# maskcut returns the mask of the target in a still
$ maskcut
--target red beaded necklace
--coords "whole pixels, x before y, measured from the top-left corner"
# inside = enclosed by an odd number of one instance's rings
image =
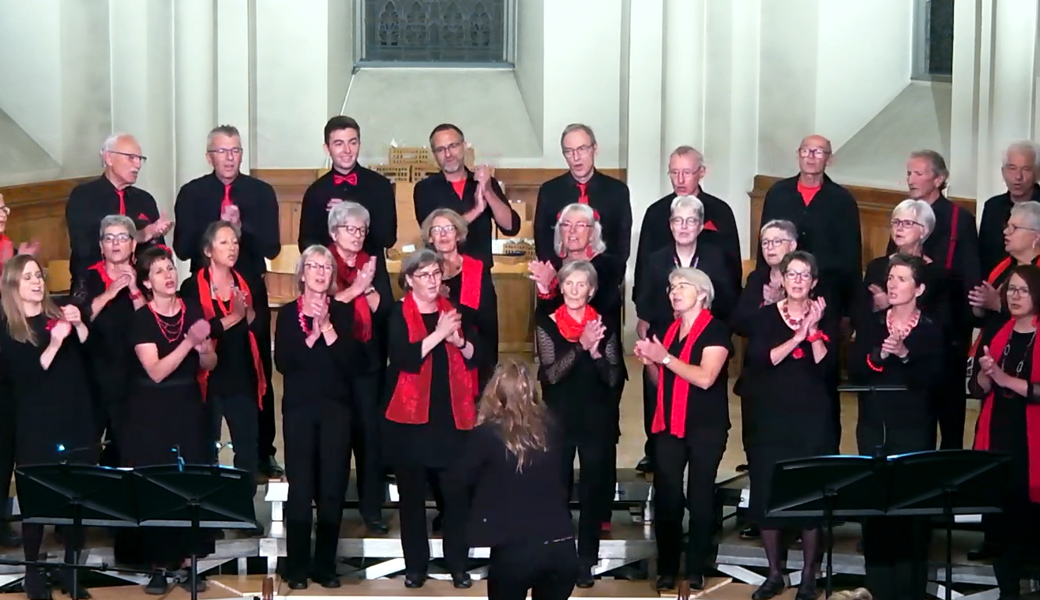
[[[303,296],[301,295],[297,300],[298,318],[301,329],[307,338],[312,334],[313,330],[307,326],[304,313],[303,302]],[[325,301],[326,311],[329,306],[329,300],[326,296]]]
[[[911,316],[902,327],[898,326],[894,321],[893,314],[890,309],[886,314],[886,326],[889,334],[901,340],[906,338],[909,334],[918,324],[921,314],[920,310],[915,310]]]
[[[804,319],[804,315],[800,318],[795,319],[791,317],[788,307],[788,301],[785,299],[780,306],[781,314],[784,321],[791,329],[796,330],[800,327]]]
[[[160,314],[156,312],[152,302],[149,302],[147,306],[152,313],[161,332],[164,338],[167,342],[172,344],[180,341],[184,332],[185,308],[183,300],[178,299],[179,307],[179,317],[176,323],[172,324],[166,322]]]

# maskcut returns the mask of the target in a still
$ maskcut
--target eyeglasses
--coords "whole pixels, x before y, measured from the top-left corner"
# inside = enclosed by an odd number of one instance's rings
[[[229,156],[236,157],[242,154],[244,148],[238,147],[231,148],[218,148],[206,151],[211,154],[216,154],[220,156]]]
[[[765,239],[765,238],[761,240],[761,246],[765,249],[771,249],[780,246],[785,243],[791,242],[792,240],[785,238],[773,238]]]
[[[142,165],[147,161],[147,157],[141,155],[123,152],[116,151],[112,150],[114,151],[109,151],[110,154],[114,154],[123,156],[128,158],[132,162],[139,161]]]
[[[820,158],[831,153],[830,152],[821,148],[811,147],[813,148],[799,148],[799,155],[804,158]]]
[[[692,284],[688,282],[683,281],[667,286],[666,290],[669,294],[673,292],[683,290],[689,287],[692,287]]]
[[[590,224],[586,222],[577,222],[563,221],[559,224],[561,229],[572,229],[576,231],[583,231],[589,228]]]
[[[892,229],[908,229],[914,226],[924,226],[920,223],[912,220],[904,219],[893,219],[889,222]]]
[[[107,244],[112,244],[116,243],[120,244],[129,242],[132,239],[130,235],[125,233],[119,234],[106,234],[102,237],[102,241]]]
[[[590,145],[583,145],[576,148],[562,148],[562,154],[566,157],[575,157],[580,155],[582,156],[586,155],[590,153],[593,147]]]
[[[439,270],[433,270],[435,271],[423,272],[417,272],[412,275],[416,279],[422,282],[429,283],[440,279],[443,273]]]
[[[451,143],[445,146],[434,147],[433,150],[435,154],[442,155],[449,151],[453,153],[460,149],[464,143],[460,141]]]
[[[668,171],[668,174],[673,177],[683,176],[685,178],[691,177],[702,170],[703,166],[696,169],[672,169]]]
[[[430,234],[433,236],[438,236],[444,234],[454,233],[456,230],[456,226],[448,224],[450,225],[438,226],[434,226],[430,228]]]
[[[340,225],[335,228],[346,232],[347,234],[355,236],[365,236],[367,232],[367,226],[360,226]]]
[[[305,269],[322,273],[331,271],[334,269],[331,265],[324,263],[308,262],[304,264]]]
[[[792,271],[790,270],[785,272],[785,278],[790,281],[806,281],[812,279],[812,273],[807,271],[806,272]]]
[[[681,217],[672,217],[669,222],[675,226],[681,228],[694,228],[701,224],[701,219],[696,217],[689,217],[685,218]]]
[[[1015,225],[1011,223],[1007,223],[1006,228],[1011,235],[1021,230],[1026,231],[1036,232],[1040,230],[1035,228],[1023,227]]]
[[[1008,296],[1015,296],[1017,297],[1026,296],[1030,293],[1028,287],[1023,287],[1007,286],[1006,292]]]

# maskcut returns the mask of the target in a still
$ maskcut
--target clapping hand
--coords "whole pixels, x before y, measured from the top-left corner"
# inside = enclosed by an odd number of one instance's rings
[[[233,314],[242,319],[246,318],[250,307],[247,297],[243,291],[236,287],[237,288],[232,288],[231,305]]]
[[[988,376],[992,377],[992,373],[996,367],[996,363],[990,353],[988,346],[983,346],[983,354],[979,359],[978,363],[982,373],[986,374]]]
[[[455,332],[461,329],[462,322],[460,313],[455,310],[450,310],[445,312],[441,312],[438,318],[438,322],[435,330],[437,334],[446,340]]]
[[[79,308],[74,305],[68,305],[61,308],[62,315],[62,319],[71,325],[76,326],[82,324],[82,317]]]
[[[804,323],[807,324],[807,334],[815,333],[821,320],[826,308],[826,301],[821,297],[813,300],[809,304],[809,310],[804,319]]]
[[[905,345],[902,337],[893,336],[889,336],[882,342],[881,351],[882,358],[892,354],[902,359],[907,357],[908,351]]]
[[[890,305],[887,292],[877,284],[871,284],[868,288],[872,296],[874,309],[876,311],[887,309]]]
[[[549,293],[553,280],[556,276],[556,269],[547,261],[533,261],[529,263],[528,268],[530,273],[529,278],[538,285],[542,293]]]
[[[231,223],[236,226],[241,226],[241,216],[240,209],[237,205],[231,204],[222,208],[220,217],[222,221],[226,221]]]
[[[988,281],[984,281],[979,285],[974,287],[968,294],[969,304],[974,308],[985,309],[999,312],[1001,309],[1000,297],[998,291]]]
[[[376,257],[369,257],[367,262],[360,268],[353,284],[357,289],[359,295],[365,292],[372,284],[376,268]]]
[[[637,341],[635,351],[638,358],[649,362],[644,362],[644,364],[652,363],[657,364],[661,364],[668,355],[667,351],[656,335]]]
[[[39,251],[41,244],[38,240],[33,240],[30,242],[23,242],[19,244],[18,250],[18,254],[32,255],[36,255]]]
[[[190,326],[185,335],[185,339],[193,346],[199,346],[209,338],[211,332],[211,328],[208,321],[201,319]]]
[[[343,202],[343,200],[338,198],[333,198],[328,201],[327,206],[327,211],[329,211],[335,206]]]
[[[51,344],[58,346],[60,346],[72,331],[72,326],[68,321],[60,320],[50,329],[51,340]]]
[[[165,212],[161,214],[160,218],[153,223],[147,225],[144,229],[146,241],[149,241],[165,235],[172,229],[174,222],[168,219]]]
[[[600,319],[586,322],[583,332],[579,338],[579,342],[586,351],[592,352],[604,337],[605,329]]]
[[[450,343],[459,348],[462,348],[466,343],[463,337],[461,332],[461,328],[456,328],[446,337],[446,341]]]

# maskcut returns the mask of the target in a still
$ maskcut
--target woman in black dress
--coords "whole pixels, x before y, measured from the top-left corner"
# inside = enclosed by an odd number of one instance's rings
[[[565,445],[560,466],[568,481],[572,479],[574,454],[578,455],[580,474],[578,489],[580,512],[578,530],[578,554],[581,565],[577,585],[585,589],[594,584],[592,568],[597,563],[603,515],[609,514],[614,495],[615,449],[618,440],[619,406],[613,393],[622,377],[622,358],[617,335],[609,321],[601,316],[589,303],[597,290],[597,273],[589,261],[577,260],[565,263],[559,272],[561,305],[552,312],[539,311],[535,336],[540,379],[546,404],[561,428]]]
[[[859,324],[854,344],[849,354],[849,374],[853,383],[870,386],[906,386],[906,391],[860,392],[857,437],[859,453],[868,456],[888,456],[932,449],[933,416],[929,404],[929,396],[942,375],[944,339],[941,326],[924,313],[917,303],[927,292],[924,276],[928,263],[916,256],[897,254],[890,259],[886,281],[886,308],[865,317]],[[928,580],[927,552],[930,535],[928,520],[915,517],[886,517],[866,520],[863,524],[863,546],[867,585],[878,597],[886,600],[917,599],[925,597]]]
[[[443,263],[435,251],[424,249],[408,256],[402,264],[401,284],[406,296],[392,309],[388,325],[389,362],[387,383],[388,401],[382,433],[385,454],[394,470],[400,495],[399,513],[405,562],[405,587],[420,588],[427,578],[429,551],[425,504],[428,477],[431,473],[441,481],[444,498],[444,522],[443,543],[445,560],[456,588],[469,588],[473,584],[466,567],[468,550],[464,532],[470,498],[461,490],[445,485],[444,478],[448,470],[457,460],[476,421],[477,367],[480,363],[480,339],[474,327],[452,303],[441,295]]]
[[[654,475],[655,536],[658,548],[658,589],[674,589],[678,575],[684,512],[683,481],[688,464],[689,470],[685,491],[685,503],[690,513],[685,573],[691,589],[704,589],[704,571],[710,561],[711,539],[716,523],[714,495],[716,475],[726,446],[729,426],[727,373],[726,367],[732,348],[730,329],[709,311],[715,299],[713,282],[707,274],[697,269],[677,267],[668,277],[670,306],[679,317],[669,324],[651,327],[647,338],[636,342],[635,354],[646,366],[656,387],[655,408],[652,429],[656,461]]]
[[[780,265],[786,297],[775,304],[761,308],[750,330],[748,349],[750,360],[747,388],[753,399],[756,426],[749,458],[751,492],[749,516],[759,527],[769,566],[768,578],[753,595],[754,600],[767,600],[781,593],[786,586],[781,571],[781,528],[801,527],[803,564],[801,584],[796,595],[797,600],[813,600],[817,596],[815,567],[821,535],[817,522],[765,518],[775,465],[778,461],[828,454],[836,451],[830,371],[837,354],[835,347],[837,323],[828,312],[824,298],[811,299],[810,295],[816,283],[818,270],[815,258],[810,253],[795,251],[785,256]]]
[[[477,371],[481,390],[487,384],[498,363],[498,327],[497,296],[489,266],[482,261],[460,253],[458,245],[465,242],[468,230],[465,220],[451,209],[437,209],[430,214],[422,224],[422,235],[427,246],[437,251],[445,261],[444,286],[442,292],[464,312],[468,313],[481,338],[481,346],[484,350],[483,363]]]
[[[497,368],[480,402],[478,422],[452,475],[450,485],[473,492],[473,506],[467,532],[471,546],[491,548],[488,572],[488,598],[492,600],[524,600],[531,590],[532,597],[542,600],[567,600],[574,588],[578,567],[571,516],[568,504],[569,490],[559,468],[563,447],[559,429],[540,398],[537,382],[523,363],[509,360]]]
[[[1017,598],[1020,594],[1020,581],[1023,575],[1023,558],[1035,555],[1040,533],[1040,400],[1040,346],[1036,343],[1038,315],[1040,311],[1040,268],[1032,265],[1019,265],[1013,268],[1004,288],[1006,306],[1011,318],[1003,325],[985,330],[975,358],[976,369],[971,392],[983,400],[975,434],[974,449],[1007,453],[1011,458],[1011,471],[1003,512],[991,521],[993,541],[1004,548],[1004,552],[994,560],[994,570],[1002,598]]]
[[[130,391],[119,439],[123,466],[134,468],[177,463],[178,457],[188,464],[213,464],[214,439],[211,434],[198,379],[198,372],[212,370],[218,361],[208,340],[210,326],[197,306],[186,303],[178,297],[177,271],[169,250],[163,247],[151,247],[142,252],[136,261],[137,276],[150,301],[136,312],[130,322],[130,340],[137,359],[130,370]],[[204,556],[214,551],[212,541],[207,537],[200,540],[194,539],[185,530],[148,528],[138,532],[135,562],[161,568],[174,568],[187,565],[187,558],[193,554]],[[146,593],[160,595],[168,590],[164,575],[156,574],[146,586]]]
[[[393,296],[385,264],[363,250],[370,223],[370,215],[366,208],[355,202],[341,202],[331,209],[328,216],[329,234],[334,243],[329,247],[337,267],[335,301],[352,308],[353,314],[350,336],[362,345],[349,382],[351,389],[351,439],[357,472],[356,476],[359,498],[359,510],[366,527],[371,533],[384,534],[390,530],[382,517],[382,507],[385,502],[384,469],[378,433],[380,429],[383,385],[386,366],[386,322],[393,305]]]
[[[145,300],[137,285],[137,275],[132,261],[136,245],[135,239],[137,230],[132,219],[123,215],[110,215],[103,219],[100,226],[100,241],[102,260],[89,268],[79,281],[73,282],[72,295],[91,324],[91,334],[87,346],[95,402],[94,413],[99,438],[104,433],[106,444],[101,454],[101,464],[114,467],[121,464],[118,449],[119,423],[125,410],[130,385],[130,373],[136,360],[133,354],[130,338],[133,329],[126,326],[133,321],[134,312],[145,305]]]
[[[306,589],[308,577],[326,589],[340,587],[336,566],[336,553],[342,516],[342,505],[349,479],[352,424],[351,382],[361,344],[352,335],[355,314],[353,306],[338,302],[330,302],[330,294],[336,293],[336,262],[331,252],[323,246],[311,246],[302,253],[295,275],[301,296],[282,308],[278,315],[275,342],[275,365],[284,376],[283,433],[285,440],[286,476],[289,482],[289,494],[286,506],[286,530],[287,552],[286,579],[291,589]],[[317,524],[313,563],[310,555],[312,516],[312,502],[317,508]]]
[[[219,360],[212,371],[200,373],[203,397],[209,409],[211,421],[211,434],[214,440],[220,440],[222,421],[226,419],[234,452],[234,466],[256,476],[260,465],[256,450],[259,431],[259,415],[266,386],[259,346],[252,325],[256,316],[253,302],[267,302],[266,298],[254,298],[246,281],[234,268],[239,256],[240,230],[227,221],[217,221],[208,226],[202,237],[202,254],[207,265],[183,283],[181,291],[186,303],[198,305],[211,327],[210,342],[214,347]]]
[[[18,466],[56,463],[62,461],[81,464],[96,464],[100,441],[93,426],[88,380],[82,346],[88,338],[88,330],[77,307],[73,305],[58,308],[50,297],[40,265],[32,255],[17,255],[7,262],[0,277],[0,302],[3,312],[3,322],[0,328],[0,359],[8,388],[14,399],[16,416],[16,444],[15,459]],[[42,525],[22,524],[24,557],[28,561],[39,561],[44,529]],[[32,599],[50,599],[50,592],[42,572],[31,568],[26,570],[24,584],[25,594]],[[83,545],[83,531],[68,529],[64,530],[65,562],[72,563],[75,549]],[[72,590],[70,570],[62,570],[61,577],[63,591],[81,598],[90,598],[84,589]]]

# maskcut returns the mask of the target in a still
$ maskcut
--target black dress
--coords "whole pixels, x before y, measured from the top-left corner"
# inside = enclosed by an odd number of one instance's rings
[[[136,356],[131,373],[131,391],[119,440],[124,466],[133,468],[177,464],[177,454],[172,448],[178,448],[180,456],[186,464],[208,465],[213,463],[215,441],[210,433],[206,408],[202,398],[198,378],[200,363],[198,354],[193,348],[171,374],[158,383],[152,380]],[[139,564],[156,565],[177,563],[193,553],[202,556],[212,553],[215,548],[209,535],[194,543],[188,532],[174,529],[147,528],[141,530],[136,550],[126,544],[132,543],[129,537],[121,537],[120,556],[135,555]],[[175,350],[192,324],[204,317],[195,305],[186,304],[181,328],[181,313],[170,317],[158,315],[147,305],[136,311],[133,317],[131,339],[134,346],[154,344],[160,360]],[[180,327],[182,332],[173,340],[168,339],[160,328],[157,318],[175,331]]]
[[[835,453],[837,449],[829,374],[837,357],[837,323],[828,307],[818,329],[828,336],[826,357],[819,363],[814,362],[811,343],[806,340],[779,363],[773,366],[770,356],[771,350],[794,337],[794,332],[784,320],[777,304],[760,308],[751,328],[747,352],[751,369],[745,387],[751,398],[750,407],[755,417],[744,425],[753,427],[749,437],[754,441],[748,454],[751,494],[749,510],[750,518],[764,528],[791,526],[814,527],[815,523],[797,523],[793,520],[764,518],[775,465],[779,461]],[[801,358],[794,357],[801,350]]]
[[[454,277],[443,281],[448,290],[448,298],[464,313],[468,313],[469,320],[474,324],[477,334],[481,336],[481,347],[484,352],[478,374],[481,391],[488,382],[498,363],[499,332],[498,328],[497,295],[490,267],[481,262],[482,272],[476,306],[468,306],[462,302],[461,294],[465,272],[461,271]]]
[[[564,444],[561,467],[569,482],[573,476],[573,455],[578,454],[580,474],[578,492],[581,509],[578,528],[578,555],[587,567],[597,560],[601,526],[610,510],[613,501],[617,443],[619,436],[619,402],[615,390],[622,377],[622,357],[616,333],[604,318],[607,330],[600,344],[600,358],[594,359],[576,342],[571,342],[564,338],[554,320],[546,313],[540,312],[537,317],[536,341],[540,380],[545,403],[563,432]]]

